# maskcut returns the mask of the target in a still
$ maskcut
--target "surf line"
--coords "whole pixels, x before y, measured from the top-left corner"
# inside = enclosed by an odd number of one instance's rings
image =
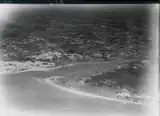
[[[130,102],[126,102],[123,100],[121,100],[113,98],[106,97],[97,95],[91,93],[87,93],[82,91],[80,91],[74,88],[68,88],[61,86],[57,84],[50,80],[56,77],[47,77],[49,78],[44,79],[45,82],[51,86],[55,87],[64,91],[75,94],[76,95],[84,96],[92,98],[96,98],[106,100],[115,101],[124,103],[133,104],[142,105],[146,105],[148,104],[138,103]],[[58,78],[57,75],[56,78]]]

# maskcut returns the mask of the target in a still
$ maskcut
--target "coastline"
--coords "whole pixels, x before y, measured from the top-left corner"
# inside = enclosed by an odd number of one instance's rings
[[[80,91],[76,89],[71,87],[72,88],[67,88],[55,83],[49,79],[55,78],[53,77],[49,77],[45,79],[42,79],[49,85],[55,87],[59,89],[70,93],[75,94],[79,96],[82,96],[91,98],[95,98],[104,100],[108,100],[112,101],[119,102],[126,104],[130,104],[141,105],[145,106],[149,104],[141,103],[127,102],[123,100],[113,98],[107,97],[102,96],[90,93],[84,92],[85,91]]]
[[[106,100],[121,102],[127,104],[125,103],[130,104],[146,105],[149,105],[145,103],[140,103],[130,102],[123,100],[118,99],[104,96],[97,95],[95,94],[82,91],[76,89],[71,87],[65,87],[56,83],[55,82],[50,80],[51,79],[56,77],[54,76],[50,77],[45,77],[47,78],[41,81],[45,81],[47,84],[62,90],[70,93],[82,96],[84,96],[92,98],[96,98]],[[39,67],[33,66],[34,67],[30,66],[26,67],[29,69],[23,70],[24,66],[23,68],[24,64],[22,67],[20,62],[18,66],[15,65],[16,69],[17,70],[12,70],[8,72],[0,72],[0,75],[3,74],[1,75],[6,74],[14,74],[26,72],[33,71],[49,71],[65,67],[76,65],[78,63],[73,64],[69,64],[62,66],[57,66],[49,67],[49,68],[46,66],[47,67],[43,66],[37,66]],[[92,62],[87,62],[90,63],[94,63]],[[96,63],[100,63],[98,62],[93,62]],[[106,63],[110,63],[112,62],[108,62]],[[126,61],[124,62],[129,62],[127,61]],[[81,63],[79,64],[84,64],[82,63]],[[57,76],[56,76],[57,78],[59,77]],[[85,64],[87,64],[86,62]]]
[[[43,66],[41,67],[30,67],[28,66],[25,70],[24,66],[23,68],[20,67],[23,67],[18,65],[17,64],[16,69],[7,71],[3,69],[5,71],[0,71],[0,75],[1,75],[5,74],[3,75],[8,74],[14,74],[26,72],[31,71],[48,71],[58,69],[64,67],[66,67],[74,65],[75,64],[67,64],[69,65],[61,66],[57,66],[49,67],[48,69],[48,66],[44,67]],[[17,68],[18,67],[20,68]]]
[[[0,74],[4,75],[3,74],[18,73],[30,71],[47,71],[57,69],[59,68],[71,66],[79,64],[92,64],[103,63],[105,62],[92,62],[94,61],[89,62],[71,63],[63,66],[59,65],[61,66],[56,66],[52,64],[48,65],[43,65],[39,62],[35,63],[28,62],[30,61],[24,63],[11,61],[7,62],[0,61],[0,68],[1,68],[3,69],[0,69],[4,71],[0,71]],[[122,63],[127,63],[135,60],[126,60],[120,63],[124,64]],[[117,62],[119,62],[119,60],[113,60],[112,62],[118,65]],[[9,67],[13,67],[13,69],[11,69],[8,71],[7,72],[5,68],[11,68]],[[105,63],[111,63],[111,61],[106,61]],[[10,66],[8,66],[7,64],[13,64]],[[36,64],[38,64],[41,66],[36,66]],[[142,62],[146,62],[148,61],[144,61]],[[6,65],[7,65],[6,67],[5,65]]]

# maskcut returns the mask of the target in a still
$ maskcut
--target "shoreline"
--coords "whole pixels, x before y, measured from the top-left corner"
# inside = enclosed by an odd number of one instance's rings
[[[37,67],[39,68],[34,67],[32,68],[33,67],[26,69],[23,70],[23,68],[18,70],[14,70],[8,71],[0,72],[0,75],[10,74],[14,74],[26,72],[33,71],[48,71],[58,69],[64,67],[66,67],[74,65],[75,64],[67,64],[69,65],[61,66],[55,66],[47,68],[49,67],[45,66],[47,67],[39,67],[41,68]]]
[[[76,89],[71,87],[72,88],[67,88],[57,84],[50,80],[51,78],[55,78],[53,77],[49,77],[45,79],[42,79],[49,85],[57,88],[64,91],[71,93],[76,95],[81,96],[92,98],[95,98],[104,100],[108,100],[112,101],[119,102],[126,104],[130,104],[141,105],[145,106],[149,104],[141,103],[127,102],[123,101],[125,100],[121,100],[114,98],[106,97],[90,93],[84,92],[85,91],[80,91]]]
[[[55,67],[57,68],[39,68],[35,69],[37,68],[23,70],[11,71],[6,72],[8,71],[5,72],[0,72],[0,74],[3,74],[1,75],[6,74],[14,74],[26,72],[33,71],[48,71],[54,69],[52,70],[57,69],[60,67]]]
[[[50,80],[52,78],[58,77],[57,78],[59,77],[57,76],[50,76],[52,77],[48,77],[45,79],[42,80],[44,81],[48,84],[64,91],[72,93],[77,95],[84,96],[88,97],[101,99],[106,100],[121,102],[127,104],[125,103],[130,104],[146,105],[148,105],[148,103],[142,103],[130,102],[123,100],[122,100],[115,98],[108,97],[97,95],[92,93],[88,93],[83,91],[81,91],[71,87],[70,88],[64,87]],[[19,67],[15,69],[19,69],[18,68],[21,70],[14,70],[6,72],[0,72],[0,75],[10,74],[14,74],[26,72],[33,71],[47,71],[54,70],[65,67],[76,65],[78,63],[73,64],[72,62],[72,64],[68,64],[63,66],[57,66],[49,67],[49,69],[46,65],[46,67],[41,66],[40,68],[32,67],[28,67],[28,69],[24,70],[23,69],[23,68],[20,69],[21,66],[19,65],[20,66],[16,66]],[[96,63],[104,63],[102,62],[88,62],[86,63],[85,61],[85,64]],[[106,63],[110,63],[112,62],[108,62]],[[127,62],[129,61],[124,61]],[[79,63],[82,64],[84,63]]]
[[[29,63],[28,65],[24,65],[24,63],[11,61],[9,62],[6,63],[8,63],[12,63],[11,64],[13,63],[13,66],[16,68],[9,71],[3,71],[1,72],[0,70],[0,76],[2,73],[2,75],[4,74],[17,73],[32,71],[47,71],[57,69],[59,68],[71,66],[79,64],[92,64],[103,63],[105,62],[101,61],[93,62],[94,61],[86,62],[80,62],[72,63],[62,66],[57,66],[49,65],[43,66],[43,65],[36,67],[37,66],[32,66],[32,62],[31,65],[29,61],[25,63]],[[126,60],[120,63],[125,63],[130,62],[135,60]],[[119,60],[114,60],[112,61],[107,61],[104,63],[110,63],[117,61],[119,62]],[[5,62],[1,61],[0,60],[0,64],[2,64],[7,62]],[[23,70],[21,69],[24,69],[25,67],[29,69]],[[48,69],[48,66],[52,66],[54,67],[49,67]],[[117,66],[119,64],[118,62]],[[4,70],[3,67],[2,70]],[[148,61],[143,61],[146,62]],[[6,66],[1,66],[4,67]],[[22,67],[24,68],[21,68]]]

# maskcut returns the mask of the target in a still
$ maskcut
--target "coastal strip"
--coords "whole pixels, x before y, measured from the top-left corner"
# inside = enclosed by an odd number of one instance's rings
[[[54,75],[53,77],[49,77],[43,80],[45,81],[45,82],[51,86],[55,87],[61,90],[72,93],[76,95],[84,96],[92,98],[96,98],[106,100],[114,101],[121,102],[126,104],[126,103],[130,104],[143,105],[145,106],[149,104],[140,103],[128,102],[126,102],[126,101],[113,98],[101,96],[95,94],[89,93],[83,92],[85,91],[80,91],[76,89],[71,87],[69,88],[67,88],[57,84],[53,81],[50,80],[54,78],[55,78]],[[57,76],[55,77],[57,78]]]
[[[0,74],[0,75],[14,73],[14,74],[19,73],[21,73],[31,71],[48,71],[58,69],[63,67],[63,68],[71,66],[75,65],[74,64],[70,64],[63,66],[59,65],[61,66],[53,66],[48,68],[47,66],[45,67],[27,67],[27,68],[20,66],[18,64],[13,66],[15,67],[13,68],[12,69],[8,71],[4,69],[3,70],[3,72],[1,69]],[[1,67],[3,68],[5,67]]]

